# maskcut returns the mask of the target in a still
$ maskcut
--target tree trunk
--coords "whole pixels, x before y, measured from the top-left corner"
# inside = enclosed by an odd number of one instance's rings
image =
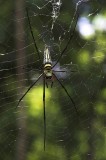
[[[15,3],[16,14],[15,15],[16,20],[15,25],[16,41],[16,45],[17,53],[16,51],[17,65],[17,82],[18,80],[17,89],[18,95],[22,95],[19,93],[23,93],[23,91],[25,87],[25,73],[23,68],[21,67],[25,65],[25,50],[20,50],[25,46],[24,31],[24,9],[23,11],[24,5],[24,0],[16,0]],[[26,130],[26,118],[25,120],[26,115],[24,107],[24,103],[20,103],[21,107],[17,110],[19,110],[17,121],[18,131],[17,143],[16,150],[16,160],[26,160],[26,139],[27,135]],[[20,97],[21,96],[18,96],[18,100]],[[20,20],[20,21],[17,20],[21,19]]]

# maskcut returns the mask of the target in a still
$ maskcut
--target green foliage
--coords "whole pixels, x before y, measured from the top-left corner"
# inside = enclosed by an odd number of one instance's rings
[[[46,118],[47,128],[46,151],[43,151],[43,103],[42,99],[43,91],[42,83],[36,85],[25,98],[24,101],[27,106],[26,109],[27,132],[28,136],[27,143],[27,149],[26,160],[72,160],[95,160],[106,160],[106,154],[105,150],[106,146],[106,127],[105,123],[106,109],[106,66],[105,62],[106,54],[106,35],[105,37],[106,30],[99,30],[95,27],[98,16],[94,14],[90,20],[95,30],[95,35],[89,38],[80,36],[78,29],[76,30],[75,35],[66,54],[64,56],[60,63],[61,66],[72,62],[78,66],[76,73],[71,73],[67,76],[60,79],[67,89],[73,98],[78,109],[79,117],[77,116],[73,106],[59,84],[56,81],[53,88],[46,89]],[[1,148],[0,155],[0,160],[14,160],[15,158],[18,132],[20,128],[16,125],[19,120],[17,117],[18,111],[20,114],[20,107],[17,112],[15,108],[17,100],[16,93],[18,89],[17,84],[16,70],[17,66],[16,62],[13,58],[16,56],[17,52],[10,54],[5,54],[7,53],[15,48],[15,44],[14,40],[15,36],[15,21],[11,21],[13,15],[14,7],[13,1],[0,1],[1,8],[0,13],[0,59],[2,72],[1,76],[0,83],[1,94],[0,109],[1,118],[0,123],[0,144]],[[33,32],[37,40],[37,43],[41,51],[41,55],[43,55],[43,49],[45,44],[39,36],[43,32],[40,27],[47,21],[48,26],[52,24],[48,22],[49,18],[45,16],[44,17],[40,16],[36,17],[32,16],[31,19]],[[58,42],[58,37],[61,33],[63,39],[63,33],[59,30],[59,26],[66,26],[70,24],[70,17],[73,18],[73,7],[64,2],[64,7],[62,11],[63,16],[60,14],[59,25],[57,20],[56,22],[57,28],[54,32],[54,37],[56,37],[56,45]],[[30,59],[27,56],[34,51],[35,53],[34,47],[30,46],[31,47],[26,49],[27,54],[26,63],[31,64],[33,58],[36,62],[35,66],[37,69],[41,65],[39,61],[37,61],[37,54]],[[25,25],[26,45],[31,44],[32,38],[28,29],[28,24],[26,21]],[[105,19],[106,19],[106,4],[99,15]],[[31,15],[36,7],[32,5],[33,1],[29,1],[30,11]],[[68,39],[68,35],[65,35],[65,37],[60,48],[64,48],[65,45]],[[51,8],[49,5],[47,9],[42,9],[42,13],[47,13]],[[56,55],[52,53],[55,62],[59,54],[55,51]],[[49,42],[48,34],[45,42]],[[31,81],[26,81],[29,86]],[[69,65],[69,71],[71,71],[71,65]],[[53,49],[57,51],[58,50],[55,46]],[[93,11],[97,6],[93,6]],[[11,64],[6,62],[11,60]],[[39,73],[34,72],[35,76]],[[92,4],[88,7],[92,8]],[[7,66],[8,70],[4,70]],[[26,78],[30,78],[26,74]],[[87,158],[91,155],[92,158]],[[14,67],[14,70],[10,69]],[[5,77],[9,77],[6,80]]]

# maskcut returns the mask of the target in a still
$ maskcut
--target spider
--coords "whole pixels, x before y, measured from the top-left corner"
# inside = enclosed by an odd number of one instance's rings
[[[74,34],[78,19],[78,14],[76,17],[76,21],[74,25],[73,31],[69,33],[70,35],[69,39],[65,47],[61,53],[59,57],[54,65],[52,65],[52,62],[49,48],[46,44],[44,50],[43,67],[42,72],[35,82],[31,85],[19,100],[17,105],[16,107],[20,106],[19,105],[19,104],[29,91],[39,80],[42,76],[43,80],[43,104],[44,120],[44,149],[45,151],[46,139],[46,120],[45,103],[45,86],[48,87],[48,80],[51,81],[51,88],[53,85],[53,77],[58,81],[60,85],[63,89],[69,98],[74,107],[77,113],[77,108],[76,108],[74,100],[72,98],[65,87],[64,86],[55,74],[55,72],[64,72],[66,71],[54,70],[54,68],[56,65],[60,60],[62,56],[65,52],[67,49],[69,45],[71,40],[72,40]],[[38,55],[40,61],[41,61],[40,56],[39,50],[37,46],[35,38],[33,33],[31,24],[29,16],[28,10],[26,7],[26,10],[29,26],[33,41],[34,41],[34,46]]]

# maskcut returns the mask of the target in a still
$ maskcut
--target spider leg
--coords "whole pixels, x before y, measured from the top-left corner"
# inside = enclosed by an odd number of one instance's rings
[[[37,46],[33,32],[31,25],[30,18],[29,17],[28,8],[26,8],[27,18],[28,16],[28,21],[30,29],[31,34],[33,39],[35,48],[37,52],[39,59],[41,62],[40,55],[40,54]]]
[[[45,152],[46,139],[46,118],[45,105],[45,76],[43,72],[43,102],[44,116],[44,150]]]
[[[56,65],[60,60],[62,56],[67,49],[74,35],[75,31],[75,30],[79,16],[79,14],[77,14],[78,9],[81,4],[84,3],[89,2],[89,0],[81,0],[76,3],[76,8],[74,14],[74,15],[71,22],[70,28],[71,30],[71,27],[74,21],[74,20],[76,16],[76,20],[72,33],[70,29],[69,31],[69,35],[70,37],[65,47],[61,53],[57,61],[52,68],[55,66],[56,66]],[[99,12],[101,8],[102,7],[100,7]],[[97,10],[96,10],[97,12],[99,11]]]
[[[53,70],[53,72],[66,72],[68,71],[57,70]]]
[[[41,77],[43,74],[43,72],[37,79],[28,89],[19,100],[17,105],[16,108],[17,108],[19,104],[25,96],[29,91],[36,83]]]
[[[78,14],[77,17],[74,27],[74,28],[72,32],[70,32],[70,37],[65,47],[61,53],[58,59],[55,64],[54,64],[52,68],[54,68],[56,65],[60,60],[63,54],[64,54],[68,47],[74,35],[77,23],[79,16]]]
[[[78,112],[76,107],[75,104],[74,100],[72,98],[64,86],[54,73],[53,74],[57,80],[60,84],[61,86],[64,90],[70,99],[72,103],[73,104],[77,114],[78,116]]]
[[[57,71],[53,70],[53,72],[68,72],[66,71]],[[72,70],[69,72],[79,72],[76,70]]]

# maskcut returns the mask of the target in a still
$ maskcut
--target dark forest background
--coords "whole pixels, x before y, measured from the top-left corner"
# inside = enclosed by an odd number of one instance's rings
[[[19,99],[26,90],[37,78],[41,72],[39,69],[43,62],[43,52],[45,44],[49,45],[53,62],[54,63],[67,43],[70,34],[67,31],[73,19],[71,30],[72,32],[76,21],[76,17],[73,18],[75,11],[77,1],[72,0],[68,1],[63,0],[60,11],[59,17],[54,24],[54,28],[51,34],[50,29],[52,23],[51,12],[53,7],[51,3],[40,9],[34,5],[43,6],[48,2],[44,1],[33,0],[26,1],[22,0],[14,1],[10,0],[6,1],[1,0],[0,5],[0,160],[53,160],[51,159],[60,160],[102,160],[106,159],[106,109],[106,1],[96,1],[96,0],[83,3],[77,10],[79,17],[73,39],[72,40],[66,52],[57,65],[57,69],[66,70],[68,73],[57,74],[58,77],[67,89],[75,102],[78,112],[78,116],[76,113],[73,105],[57,81],[54,82],[53,88],[46,89],[46,111],[47,119],[46,117],[47,128],[46,151],[43,150],[43,105],[42,98],[43,90],[42,92],[43,84],[41,79],[37,84],[23,100],[17,109],[16,108]],[[86,17],[89,21],[95,33],[89,36],[85,35],[81,35],[79,24],[82,17]],[[26,7],[28,8],[33,31],[41,56],[41,62],[38,58],[31,35],[26,12]],[[82,23],[83,28],[84,23]]]

